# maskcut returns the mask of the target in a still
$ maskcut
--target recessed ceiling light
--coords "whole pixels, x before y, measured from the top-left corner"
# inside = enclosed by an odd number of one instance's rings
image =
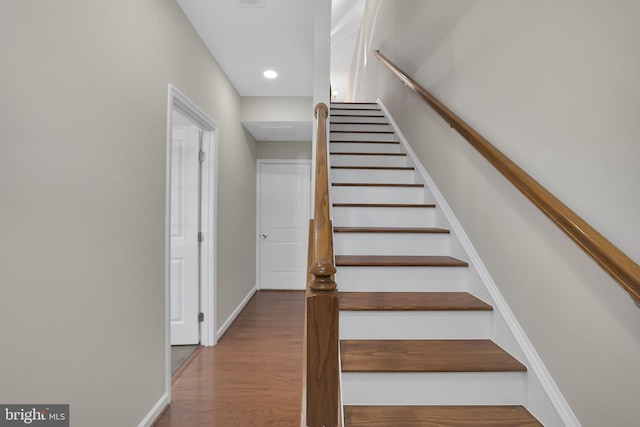
[[[277,77],[278,75],[276,71],[272,70],[267,70],[263,72],[264,77],[265,77],[269,79],[273,79]]]
[[[265,0],[239,0],[239,7],[244,8],[264,8],[265,6]]]

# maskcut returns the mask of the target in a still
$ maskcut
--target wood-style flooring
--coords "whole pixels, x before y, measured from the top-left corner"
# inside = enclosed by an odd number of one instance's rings
[[[300,426],[302,390],[302,355],[305,291],[261,291],[255,295],[215,347],[205,347],[174,383],[172,387],[172,404],[157,422],[156,427],[171,427],[296,426]]]

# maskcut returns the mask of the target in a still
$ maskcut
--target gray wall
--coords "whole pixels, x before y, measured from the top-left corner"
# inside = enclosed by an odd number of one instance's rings
[[[405,0],[369,0],[361,37],[359,58],[369,55],[367,65],[361,62],[352,70],[357,79],[351,86],[355,100],[375,100],[380,95],[468,233],[485,264],[583,426],[636,426],[640,417],[640,369],[640,312],[621,288],[430,109],[385,70],[369,52],[378,48],[636,261],[640,262],[640,199],[637,186],[640,181],[640,120],[640,96],[639,3],[630,1],[522,0]]]
[[[241,121],[246,122],[311,122],[313,118],[313,112],[312,97],[252,97],[246,96],[241,98]],[[308,141],[257,141],[257,157],[263,159],[311,159],[311,134]]]
[[[262,141],[257,143],[257,157],[260,159],[312,159],[311,146],[311,141]]]
[[[0,334],[3,343],[0,370],[0,403],[71,403],[72,426],[136,426],[164,393],[164,293],[165,176],[167,85],[173,83],[220,124],[218,303],[218,324],[222,323],[255,284],[255,186],[256,142],[246,137],[239,118],[240,98],[173,0],[108,1],[104,2],[34,0],[0,2],[0,234]]]
[[[248,122],[255,121],[310,121],[313,117],[313,106],[311,97],[252,97],[246,96],[241,98],[241,119]]]

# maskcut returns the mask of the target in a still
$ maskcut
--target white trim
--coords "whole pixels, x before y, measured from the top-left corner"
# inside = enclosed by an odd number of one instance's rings
[[[501,314],[505,322],[524,354],[530,368],[530,373],[536,376],[546,394],[546,398],[550,401],[564,425],[571,427],[580,427],[580,423],[551,376],[535,349],[518,322],[476,251],[460,223],[413,150],[407,140],[399,129],[395,121],[380,99],[378,99],[378,103],[396,133],[401,143],[435,198],[437,204],[449,222],[452,229],[466,252],[470,262],[476,269],[483,283],[493,300],[494,309]]]
[[[200,127],[203,133],[202,142],[202,149],[205,154],[205,160],[202,164],[202,170],[201,228],[205,238],[200,248],[200,310],[204,315],[205,321],[200,324],[200,343],[205,346],[212,346],[216,344],[216,295],[217,291],[216,280],[217,200],[218,146],[218,125],[200,108],[174,86],[169,84],[167,150],[170,150],[171,139],[172,113],[174,107]],[[167,225],[167,243],[168,247],[166,259],[168,265],[170,244],[169,233],[169,225]],[[170,215],[170,193],[167,189],[167,221]],[[168,190],[170,187],[170,154],[167,168]],[[166,315],[170,334],[169,310]],[[170,290],[169,276],[167,271],[167,282]],[[169,295],[166,302],[169,304]]]
[[[164,265],[165,287],[165,395],[168,401],[171,402],[171,352],[170,326],[171,313],[170,300],[171,288],[170,276],[171,220],[171,161],[172,153],[171,149],[172,137],[172,121],[173,99],[174,98],[173,87],[169,84],[168,91],[167,116],[167,131],[166,152],[165,203],[165,260]]]
[[[345,406],[344,402],[343,379],[342,370],[341,355],[338,358],[339,385],[340,405],[340,420],[341,422],[340,426],[346,426],[345,421],[344,406]],[[341,349],[340,340],[338,340],[338,355],[342,354]]]
[[[212,346],[217,343],[215,332],[216,328],[216,309],[217,293],[216,278],[217,266],[216,261],[217,225],[218,161],[218,130],[217,128],[204,133],[202,143],[202,150],[205,154],[205,160],[202,164],[201,199],[201,226],[204,233],[204,241],[201,246],[201,272],[200,309],[206,320],[200,324],[200,337],[201,345]]]
[[[217,332],[216,337],[216,341],[220,340],[220,339],[231,325],[247,304],[253,296],[258,290],[257,284],[255,285],[236,308],[222,325]]]
[[[170,396],[165,392],[156,404],[155,404],[151,410],[143,419],[139,424],[138,427],[148,427],[152,426],[154,422],[158,419],[170,402]]]
[[[312,159],[258,159],[256,166],[256,177],[257,181],[256,186],[256,271],[256,286],[259,291],[261,288],[261,245],[260,241],[261,217],[261,201],[260,197],[261,193],[261,164],[307,164],[311,166],[311,173],[313,173]],[[310,177],[310,219],[313,214],[313,189],[314,179],[312,174]]]

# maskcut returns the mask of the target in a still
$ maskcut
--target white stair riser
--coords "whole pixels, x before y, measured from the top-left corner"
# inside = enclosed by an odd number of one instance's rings
[[[334,227],[339,226],[350,227],[433,227],[435,223],[435,208],[407,208],[385,207],[333,207],[332,212]]]
[[[410,166],[409,161],[407,156],[391,156],[359,155],[331,155],[331,165],[336,166],[384,166],[395,167]]]
[[[355,373],[343,372],[342,380],[343,401],[345,405],[519,405],[524,403],[524,386],[526,374],[519,372],[461,373]]]
[[[393,183],[406,184],[419,183],[417,175],[414,170],[386,170],[382,169],[378,170],[368,169],[331,169],[331,178],[332,182],[367,183]]]
[[[390,204],[394,203],[407,204],[433,203],[431,198],[427,199],[425,188],[421,187],[371,187],[349,186],[334,186],[332,190],[332,199],[334,203],[358,203],[381,204]]]
[[[338,266],[336,276],[336,282],[340,291],[426,292],[467,291],[467,279],[468,269],[464,267],[420,267],[344,266]]]
[[[368,123],[379,123],[388,124],[387,119],[382,115],[367,117],[360,116],[354,115],[344,115],[350,113],[342,111],[336,115],[332,115],[330,119],[330,123],[333,124],[342,122],[355,123],[367,124]]]
[[[364,233],[340,232],[334,234],[334,251],[336,255],[450,255],[450,234],[438,233],[421,234],[415,233]]]
[[[345,131],[343,130],[352,131],[387,131],[392,130],[390,126],[386,123],[348,123],[350,124],[342,123],[330,123],[330,131]]]
[[[330,141],[372,141],[398,141],[396,135],[392,133],[350,133],[334,132],[330,132]]]
[[[339,326],[339,335],[341,339],[485,339],[490,336],[491,318],[491,311],[340,311]]]
[[[347,110],[352,109],[359,110],[363,109],[380,110],[379,105],[374,103],[330,103],[330,107],[332,110],[337,109],[342,109]]]
[[[332,142],[330,145],[330,152],[350,152],[389,153],[398,153],[402,152],[401,149],[400,144],[394,143],[352,143]]]

